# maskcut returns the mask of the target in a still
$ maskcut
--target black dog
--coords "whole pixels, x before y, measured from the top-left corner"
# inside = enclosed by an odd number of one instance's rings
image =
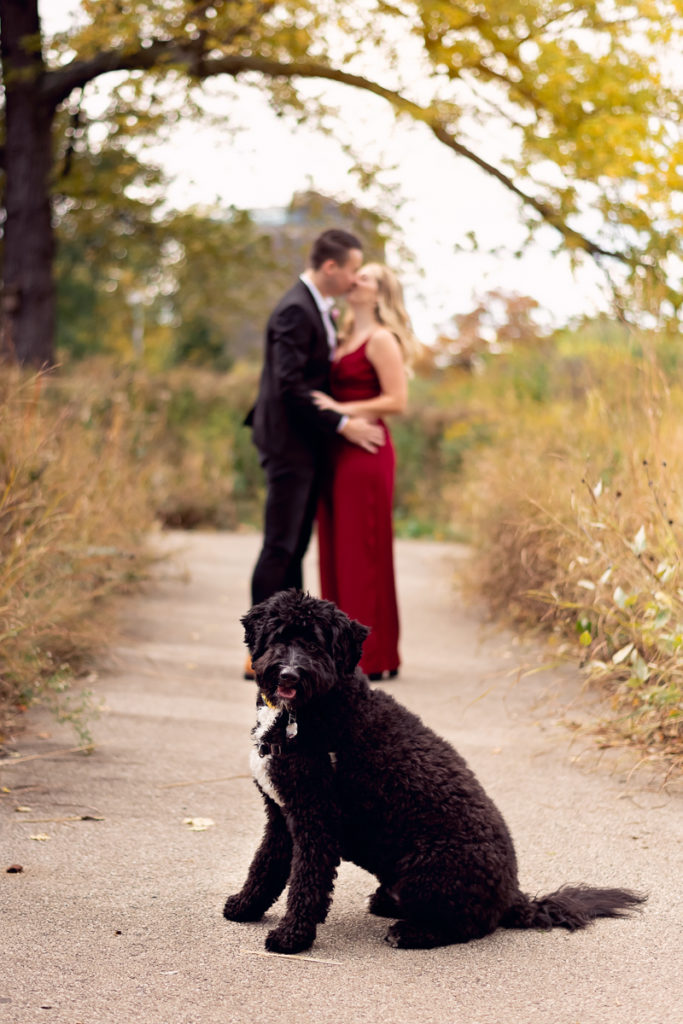
[[[332,604],[289,589],[252,608],[242,621],[259,689],[252,766],[266,805],[267,827],[241,892],[228,898],[223,914],[231,921],[258,921],[290,882],[286,914],[266,939],[267,950],[292,954],[310,947],[329,909],[339,859],[348,859],[375,875],[380,883],[369,904],[370,913],[397,919],[385,937],[396,948],[426,948],[483,937],[498,928],[583,928],[595,917],[620,917],[647,898],[630,890],[565,887],[546,897],[531,899],[519,891],[514,845],[502,816],[457,752],[388,694],[371,688],[357,666],[368,628],[349,618]]]

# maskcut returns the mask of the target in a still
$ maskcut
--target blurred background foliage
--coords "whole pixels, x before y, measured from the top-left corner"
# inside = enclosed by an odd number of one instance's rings
[[[553,657],[573,659],[606,694],[601,742],[638,744],[647,759],[662,760],[670,772],[683,766],[683,583],[680,563],[683,395],[679,336],[635,331],[604,318],[545,336],[534,323],[532,301],[496,291],[481,296],[471,314],[453,319],[435,346],[425,349],[411,386],[408,412],[391,424],[397,450],[396,527],[401,536],[465,540],[472,552],[465,585],[470,599],[485,603],[495,618],[547,637]],[[126,348],[82,358],[66,353],[61,371],[48,377],[28,377],[15,370],[4,382],[0,461],[4,499],[0,507],[2,670],[5,704],[21,705],[77,667],[98,637],[97,612],[104,596],[128,588],[147,571],[144,536],[150,527],[254,529],[261,525],[263,477],[243,418],[256,392],[260,360],[251,356],[232,360],[225,370],[222,353],[198,362],[169,355],[166,367],[156,350],[135,353],[129,333]],[[60,592],[59,603],[49,599],[52,586]],[[23,599],[34,593],[33,611]]]
[[[160,369],[182,364],[227,369],[239,358],[259,356],[267,313],[305,265],[313,238],[331,224],[343,224],[364,239],[367,259],[383,259],[386,239],[395,227],[385,218],[350,201],[339,201],[311,190],[294,195],[288,207],[246,211],[215,206],[176,211],[164,205],[165,174],[158,167],[140,162],[116,136],[103,145],[76,145],[64,155],[54,197],[57,255],[55,265],[57,293],[57,359],[76,360],[99,352],[143,362],[145,366]]]
[[[263,329],[269,310],[304,264],[313,238],[324,228],[339,223],[363,237],[367,259],[382,259],[390,237],[393,262],[400,233],[388,216],[309,190],[295,195],[287,209],[242,210],[214,205],[180,211],[169,208],[165,172],[144,159],[146,144],[171,135],[180,117],[205,117],[197,87],[216,54],[261,62],[255,89],[265,89],[275,110],[333,132],[341,122],[294,83],[298,59],[315,54],[321,79],[391,69],[395,115],[411,117],[522,198],[520,214],[530,239],[548,223],[576,266],[586,253],[613,259],[616,317],[581,323],[551,334],[542,329],[535,300],[492,289],[453,319],[419,361],[407,413],[392,424],[397,451],[396,528],[403,536],[460,539],[470,544],[469,594],[521,630],[543,631],[557,656],[574,659],[606,694],[604,743],[630,741],[674,771],[683,765],[681,510],[683,395],[681,388],[681,100],[669,55],[681,33],[679,2],[636,0],[629,18],[600,0],[562,6],[519,0],[503,5],[420,3],[359,5],[215,3],[120,4],[114,0],[83,0],[81,21],[46,44],[39,107],[52,88],[54,118],[42,124],[51,141],[49,244],[30,249],[17,233],[5,276],[24,251],[50,252],[52,225],[57,238],[58,371],[46,377],[3,365],[0,380],[0,708],[7,715],[37,699],[52,701],[77,723],[85,714],[68,708],[69,682],[112,637],[111,597],[137,586],[149,567],[149,531],[156,527],[252,529],[260,525],[264,483],[243,419],[256,393]],[[505,129],[520,143],[494,167],[481,161],[476,138]],[[101,70],[127,68],[98,114],[86,102]],[[3,136],[7,182],[21,175],[27,147]],[[80,85],[59,90],[74,63],[94,61]],[[5,79],[6,99],[34,89],[35,77]],[[148,67],[149,45],[160,38],[160,63]],[[373,170],[359,162],[353,173],[370,183]],[[38,278],[32,268],[7,300]],[[416,47],[414,62],[400,58],[406,40]],[[39,58],[40,40],[33,36],[29,54]],[[22,305],[31,313],[40,289]],[[391,189],[381,205],[395,210]],[[592,223],[590,239],[575,227]],[[353,153],[343,130],[339,146]],[[10,319],[22,304],[7,302]],[[29,195],[26,214],[41,197]]]
[[[2,381],[0,437],[0,637],[0,703],[10,711],[38,699],[50,701],[82,728],[87,715],[69,707],[69,679],[90,664],[90,654],[110,641],[109,598],[138,584],[147,573],[149,528],[259,529],[264,497],[262,473],[243,418],[256,395],[264,324],[271,306],[304,264],[312,240],[327,224],[344,223],[368,240],[367,258],[382,260],[391,225],[372,212],[310,191],[295,196],[287,210],[195,210],[160,214],[156,204],[165,184],[161,171],[138,162],[113,142],[94,157],[74,151],[65,170],[70,186],[57,199],[60,369],[47,377],[9,368]],[[636,330],[608,316],[550,333],[540,327],[536,302],[525,296],[492,290],[477,297],[470,312],[453,317],[432,346],[423,348],[411,385],[409,409],[391,424],[397,451],[395,526],[401,536],[462,540],[470,545],[469,594],[516,628],[545,633],[556,657],[573,659],[606,694],[603,742],[632,742],[673,771],[683,766],[683,582],[680,577],[683,393],[680,337],[676,332]],[[122,186],[104,189],[98,175],[115,177]]]

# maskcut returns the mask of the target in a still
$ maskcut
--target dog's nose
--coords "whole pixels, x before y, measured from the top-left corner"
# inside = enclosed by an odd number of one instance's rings
[[[299,677],[297,670],[290,666],[285,666],[281,668],[279,675],[280,680],[284,682],[296,682]]]

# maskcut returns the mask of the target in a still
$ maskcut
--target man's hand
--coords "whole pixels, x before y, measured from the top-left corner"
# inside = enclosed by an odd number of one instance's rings
[[[359,446],[370,453],[375,453],[385,444],[385,437],[384,432],[380,426],[359,417],[350,417],[339,432],[346,440]]]

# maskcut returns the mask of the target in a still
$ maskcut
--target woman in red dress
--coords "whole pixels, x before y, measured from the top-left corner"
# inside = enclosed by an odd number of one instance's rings
[[[334,602],[351,617],[372,628],[364,645],[360,668],[373,680],[397,675],[400,662],[398,646],[399,622],[394,571],[392,512],[395,469],[395,450],[383,417],[404,411],[407,398],[407,373],[416,344],[404,306],[401,288],[393,273],[383,265],[370,264],[360,269],[347,296],[349,311],[331,367],[331,395],[313,391],[313,398],[319,408],[332,409],[344,415],[360,416],[381,424],[386,441],[377,453],[370,453],[337,437],[332,455],[330,477],[322,493],[318,509],[318,535],[322,597]]]

